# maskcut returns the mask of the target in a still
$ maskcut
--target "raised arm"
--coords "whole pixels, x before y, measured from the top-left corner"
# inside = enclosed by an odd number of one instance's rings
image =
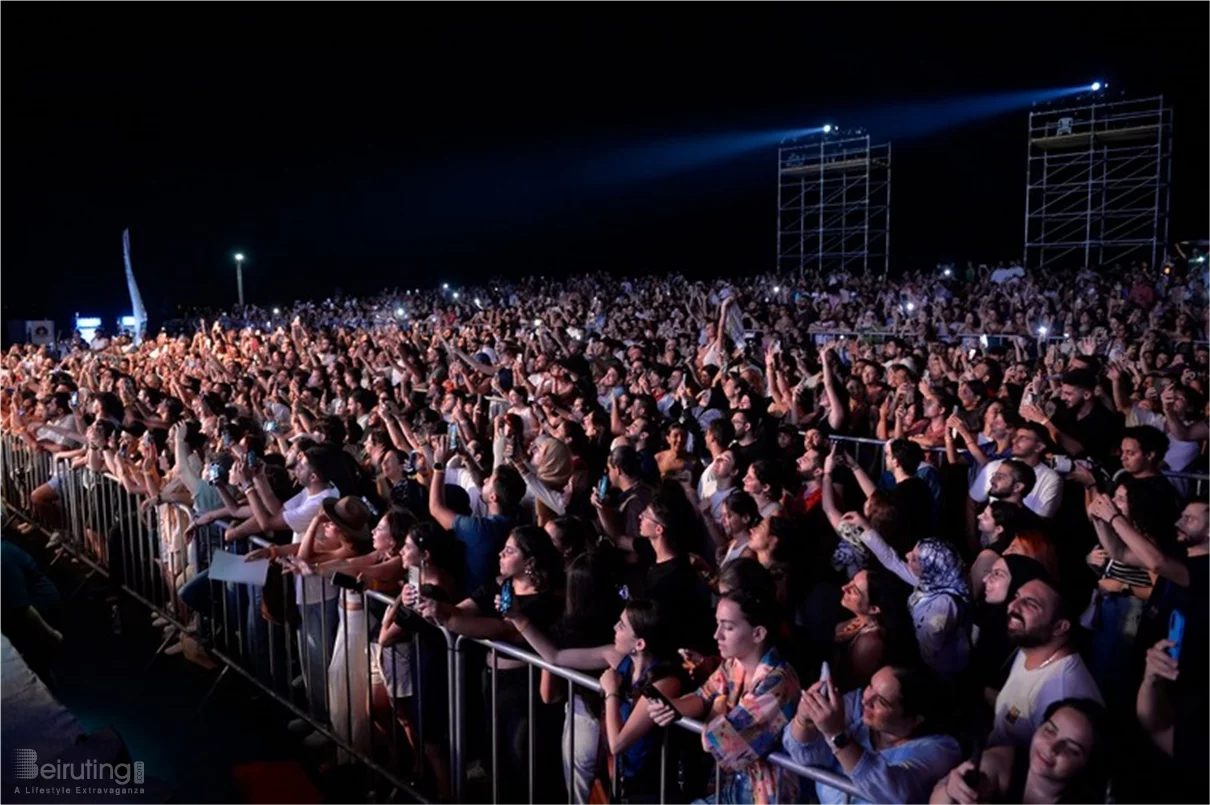
[[[533,626],[526,616],[518,612],[506,615],[505,620],[510,622],[519,634],[542,659],[552,664],[582,670],[599,670],[617,665],[623,658],[613,649],[612,644],[588,648],[558,649],[554,643],[545,633]]]

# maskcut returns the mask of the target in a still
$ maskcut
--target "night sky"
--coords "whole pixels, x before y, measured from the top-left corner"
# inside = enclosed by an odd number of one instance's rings
[[[392,5],[244,4],[124,6],[13,4],[5,10],[3,318],[54,318],[63,326],[74,311],[111,318],[129,309],[121,258],[121,230],[131,227],[135,268],[154,327],[183,304],[229,304],[236,297],[232,253],[246,252],[245,287],[249,300],[270,305],[323,294],[481,280],[495,274],[565,274],[601,268],[624,272],[679,270],[696,275],[770,270],[775,265],[776,145],[710,158],[732,135],[779,131],[834,122],[893,135],[892,268],[924,267],[942,260],[1000,260],[1021,254],[1027,107],[952,121],[953,101],[1109,80],[1113,93],[1164,94],[1176,106],[1172,238],[1204,237],[1207,232],[1207,4],[761,4]]]

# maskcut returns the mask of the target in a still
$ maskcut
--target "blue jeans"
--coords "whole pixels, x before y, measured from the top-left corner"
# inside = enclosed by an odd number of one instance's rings
[[[722,773],[722,790],[706,798],[693,800],[692,805],[749,805],[753,799],[753,785],[749,776],[743,772],[732,772]]]
[[[338,617],[338,599],[334,597],[322,602],[299,604],[299,610],[302,621],[299,631],[299,640],[303,679],[309,700],[309,709],[312,716],[319,720],[326,720],[329,713],[327,691],[328,667],[332,656],[339,624]]]
[[[249,603],[246,617],[245,638],[248,668],[260,679],[268,683],[273,691],[288,692],[288,686],[285,629],[264,619],[261,610],[264,588],[247,584],[246,589]]]

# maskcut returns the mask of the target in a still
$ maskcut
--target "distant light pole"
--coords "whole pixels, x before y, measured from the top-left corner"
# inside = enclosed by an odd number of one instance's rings
[[[236,253],[234,256],[237,266],[237,278],[238,302],[241,307],[244,305],[244,297],[242,275],[242,264],[245,258],[243,253]]]

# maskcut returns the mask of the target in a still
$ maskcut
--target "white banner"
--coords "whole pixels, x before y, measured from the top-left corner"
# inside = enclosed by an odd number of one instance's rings
[[[47,320],[26,320],[26,336],[28,341],[33,344],[40,345],[50,345],[54,343],[55,337],[55,327],[53,321]]]
[[[140,344],[146,327],[147,316],[133,272],[130,254],[130,248],[129,229],[123,231],[123,247],[126,277],[132,305],[132,310],[135,320],[134,344]]]

